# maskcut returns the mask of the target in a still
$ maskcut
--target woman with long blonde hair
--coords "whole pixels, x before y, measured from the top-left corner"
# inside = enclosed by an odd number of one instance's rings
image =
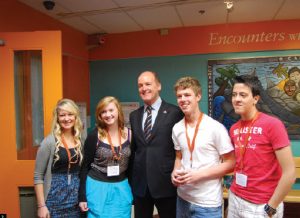
[[[132,196],[126,173],[128,166],[129,158],[131,154],[130,143],[131,131],[124,126],[124,117],[120,103],[115,97],[108,96],[103,98],[98,104],[96,110],[96,115],[97,127],[88,136],[85,142],[84,149],[84,159],[80,176],[80,184],[79,205],[82,211],[87,211],[88,218],[94,218],[98,217],[105,218],[130,218],[131,214]]]
[[[38,212],[38,217],[42,218],[71,217],[73,218],[80,217],[80,211],[78,205],[79,176],[80,166],[83,158],[82,151],[81,135],[82,131],[82,123],[78,106],[71,99],[61,99],[58,102],[53,112],[52,129],[51,133],[43,140],[37,152],[34,175],[35,192],[36,192]]]

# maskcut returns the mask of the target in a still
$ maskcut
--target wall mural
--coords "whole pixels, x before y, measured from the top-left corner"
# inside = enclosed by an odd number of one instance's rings
[[[261,98],[257,106],[259,110],[269,114],[280,118],[284,123],[287,129],[290,139],[300,139],[300,56],[285,56],[281,57],[266,57],[239,59],[217,60],[208,60],[208,75],[209,115],[223,124],[229,130],[230,126],[238,120],[239,116],[235,114],[231,102],[231,93],[233,84],[233,80],[236,75],[251,74],[257,75],[260,81],[260,85]]]

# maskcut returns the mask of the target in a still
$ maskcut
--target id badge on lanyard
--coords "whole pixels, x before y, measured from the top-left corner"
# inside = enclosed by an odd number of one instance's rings
[[[71,183],[71,173],[70,175],[68,171],[68,185],[72,184]]]
[[[112,158],[111,162],[108,163],[107,170],[107,175],[108,177],[115,176],[119,176],[120,174],[119,159],[120,161],[121,155],[122,145],[121,140],[121,136],[122,134],[120,128],[119,131],[119,154],[114,150],[118,147],[115,148],[113,145],[109,131],[107,131],[107,136],[112,153]]]
[[[115,162],[111,163],[107,166],[107,176],[111,177],[112,176],[119,176],[120,174],[120,170],[119,163],[113,163]]]
[[[247,187],[247,175],[246,175],[241,172],[236,172],[236,176],[235,174],[236,180],[236,184],[241,186],[243,187]]]
[[[244,158],[246,150],[246,146],[247,147],[249,142],[251,139],[251,133],[250,129],[252,128],[260,113],[258,112],[256,112],[252,120],[251,121],[250,125],[246,126],[248,127],[248,131],[247,134],[244,134],[244,141],[245,142],[241,143],[241,135],[240,135],[242,127],[243,128],[245,128],[245,126],[243,127],[240,120],[239,132],[238,141],[240,154],[241,156],[241,162],[240,171],[235,173],[236,183],[236,184],[241,186],[243,187],[247,187],[247,181],[248,177],[247,175],[243,173],[244,165]]]

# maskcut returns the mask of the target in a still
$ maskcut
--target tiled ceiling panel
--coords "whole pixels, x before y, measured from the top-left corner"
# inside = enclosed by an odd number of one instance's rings
[[[213,24],[225,23],[226,21],[226,17],[227,11],[225,6],[223,2],[217,1],[219,2],[215,1],[214,2],[210,2],[196,3],[186,4],[177,6],[178,12],[183,21],[184,25],[185,26],[210,25]]]
[[[108,9],[117,7],[117,5],[111,0],[56,0],[58,1],[53,0],[57,3],[56,4],[64,6],[64,7],[69,9],[69,10],[74,12],[79,11],[84,11],[95,10]]]
[[[166,0],[114,0],[115,3],[121,7],[132,6],[151,5],[154,4],[167,2]],[[168,2],[172,2],[170,0]]]
[[[46,10],[43,4],[43,0],[17,0],[39,11],[79,30],[87,34],[102,33],[118,33],[145,30],[189,26],[195,26],[230,23],[253,22],[261,21],[295,19],[300,19],[300,0],[233,0],[233,10],[229,11],[226,9],[226,5],[223,0],[52,0],[55,4],[54,10]]]
[[[300,9],[300,0],[286,0],[286,2],[279,11],[276,17],[274,18],[279,20],[282,19],[299,19]]]
[[[95,33],[101,33],[105,32],[105,30],[98,26],[97,26],[93,23],[88,21],[88,20],[80,18],[81,17],[69,17],[71,18],[66,18],[62,20],[60,21],[62,21],[66,24],[73,27],[74,28],[81,31],[82,32],[87,32],[92,34]]]
[[[165,7],[161,7],[152,9],[144,9],[132,11],[128,12],[130,16],[146,30],[152,29],[156,29],[172,27],[177,27],[182,26],[182,25],[174,7],[172,6],[163,6]]]
[[[95,25],[109,33],[127,32],[138,31],[142,30],[142,29],[139,25],[135,23],[133,19],[131,19],[128,15],[124,13],[119,13],[113,12],[111,13],[107,13],[96,15],[86,16],[86,19],[95,24]]]
[[[281,6],[283,0],[242,0],[244,1],[239,1],[235,3],[232,12],[229,13],[229,20],[227,20],[231,23],[252,22],[262,21],[273,20],[274,17],[277,12]]]

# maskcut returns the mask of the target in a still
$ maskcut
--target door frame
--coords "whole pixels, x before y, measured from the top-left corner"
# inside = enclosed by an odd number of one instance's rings
[[[61,31],[34,31],[32,32],[20,32],[0,33],[0,39],[4,40],[5,45],[0,47],[0,97],[1,101],[0,114],[0,136],[1,140],[0,149],[1,149],[0,156],[0,214],[5,214],[9,217],[20,217],[20,208],[19,187],[33,187],[34,160],[17,160],[16,137],[16,123],[15,114],[14,91],[14,50],[42,50],[43,96],[44,124],[44,135],[46,136],[50,132],[52,116],[52,111],[57,102],[62,96],[63,85],[62,80],[62,58]]]

